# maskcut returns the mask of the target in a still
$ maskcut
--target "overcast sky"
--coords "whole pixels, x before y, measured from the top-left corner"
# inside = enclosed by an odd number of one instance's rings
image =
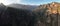
[[[0,0],[0,3],[2,3],[6,5],[13,3],[23,4],[30,5],[37,5],[44,4],[52,2],[60,2],[60,0]]]

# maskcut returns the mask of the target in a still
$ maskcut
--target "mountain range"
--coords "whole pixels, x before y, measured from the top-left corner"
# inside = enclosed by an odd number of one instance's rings
[[[45,8],[47,8],[46,11],[49,11],[51,13],[57,13],[57,9],[58,10],[60,14],[60,3],[56,2],[52,2],[52,3],[45,4],[37,6],[35,5],[30,5],[18,4],[11,4],[6,6],[9,7],[10,7],[23,9],[33,10],[33,9],[37,11],[42,11],[40,12],[44,11]],[[4,4],[1,3],[0,6],[3,6],[0,8],[5,7]]]
[[[33,5],[29,5],[17,4],[11,4],[6,6],[11,7],[18,8],[27,9],[32,10],[38,7],[39,6]]]
[[[1,3],[0,6],[0,14],[1,14],[3,10],[7,7],[11,7],[15,8],[24,9],[32,10],[36,12],[44,13],[48,12],[49,14],[53,13],[54,14],[59,13],[60,14],[60,3],[56,2],[52,2],[52,3],[45,4],[37,6],[35,5],[29,5],[17,4],[13,4],[7,5],[7,6]],[[58,24],[60,26],[59,23],[60,25],[60,16],[58,18],[59,21]],[[54,15],[54,17],[55,17],[55,16]]]

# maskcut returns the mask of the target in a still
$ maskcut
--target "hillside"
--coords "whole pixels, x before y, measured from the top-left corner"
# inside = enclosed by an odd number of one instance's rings
[[[39,6],[39,7],[37,7],[34,11],[35,13],[38,13],[38,15],[39,15],[44,18],[48,16],[49,19],[47,20],[49,22],[50,18],[52,18],[53,17],[53,20],[51,19],[52,22],[52,25],[51,26],[57,26],[57,25],[60,26],[59,24],[60,24],[60,3],[57,2],[52,2],[52,3],[44,4]],[[52,14],[50,15],[50,14]],[[49,17],[51,17],[49,18]]]
[[[57,9],[59,14],[60,14],[60,3],[56,2],[53,2],[51,3],[40,5],[37,9],[36,7],[35,11],[42,11],[46,8],[48,9],[45,9],[51,13],[57,13]]]

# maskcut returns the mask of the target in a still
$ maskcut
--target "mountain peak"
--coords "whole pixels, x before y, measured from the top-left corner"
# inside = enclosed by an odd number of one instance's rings
[[[51,2],[54,3],[59,3],[57,2]]]
[[[2,3],[0,3],[0,6],[6,6]]]
[[[60,4],[60,3],[56,2],[52,2],[51,4]]]
[[[55,4],[55,2],[52,2],[52,4]]]

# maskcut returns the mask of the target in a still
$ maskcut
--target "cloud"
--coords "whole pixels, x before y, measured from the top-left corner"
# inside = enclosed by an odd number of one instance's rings
[[[0,0],[0,3],[3,3],[4,5],[8,5],[12,3],[24,4],[27,5],[38,5],[40,4],[29,3],[25,0]],[[25,2],[24,3],[24,1],[25,1]],[[25,3],[26,2],[28,3]]]
[[[2,3],[6,5],[13,3],[19,3],[23,0],[0,0],[0,3]]]

